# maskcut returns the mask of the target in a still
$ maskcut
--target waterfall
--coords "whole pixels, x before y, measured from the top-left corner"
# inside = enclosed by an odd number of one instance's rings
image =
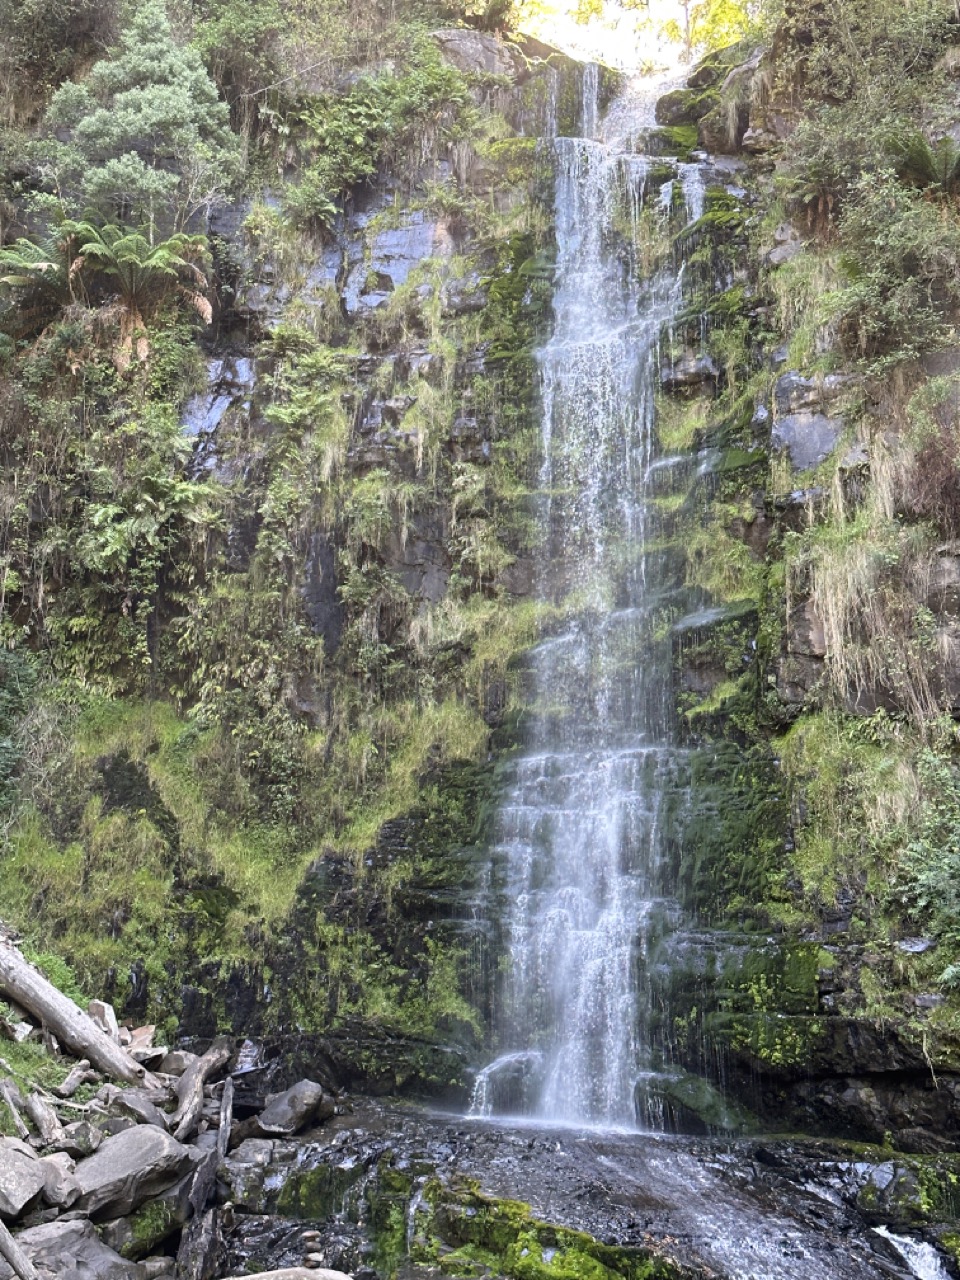
[[[557,138],[555,196],[557,259],[553,334],[539,355],[542,384],[542,561],[538,587],[540,599],[556,606],[563,622],[532,653],[534,701],[524,750],[513,763],[499,810],[496,858],[503,867],[508,952],[498,1035],[504,1054],[480,1073],[474,1096],[474,1113],[523,1113],[563,1122],[631,1127],[636,1121],[635,1089],[647,1062],[650,1014],[641,974],[649,942],[678,915],[665,881],[665,797],[676,791],[684,768],[673,725],[669,641],[659,623],[666,596],[678,587],[669,553],[655,544],[655,495],[675,459],[657,462],[653,429],[661,334],[680,313],[682,272],[673,261],[644,280],[635,268],[631,234],[645,202],[651,165],[631,141],[653,125],[654,86],[635,85],[598,120],[596,68],[585,68],[582,138]],[[698,165],[673,166],[691,220],[703,211],[703,181]]]

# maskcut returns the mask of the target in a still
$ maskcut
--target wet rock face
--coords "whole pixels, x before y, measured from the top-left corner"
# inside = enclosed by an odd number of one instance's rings
[[[294,1265],[306,1242],[315,1262],[370,1280],[392,1274],[413,1277],[475,1275],[477,1252],[487,1259],[492,1274],[512,1274],[516,1254],[571,1276],[642,1274],[666,1280],[736,1279],[763,1263],[763,1274],[786,1280],[875,1280],[899,1274],[896,1248],[869,1228],[881,1219],[895,1230],[924,1232],[930,1241],[951,1212],[949,1195],[930,1195],[932,1182],[949,1183],[950,1159],[936,1168],[877,1149],[846,1149],[842,1144],[674,1139],[542,1129],[509,1129],[357,1101],[355,1112],[334,1122],[322,1142],[277,1143],[262,1168],[258,1209],[238,1215],[227,1242],[227,1262],[237,1274]]]
[[[833,375],[820,379],[805,378],[795,370],[781,376],[775,387],[775,415],[772,430],[772,444],[774,449],[788,454],[794,468],[799,471],[809,470],[826,460],[836,448],[844,429],[844,420],[836,411],[854,380],[848,377]]]

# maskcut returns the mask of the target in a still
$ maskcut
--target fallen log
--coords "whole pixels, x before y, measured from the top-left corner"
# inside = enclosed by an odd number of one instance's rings
[[[229,1145],[232,1123],[234,1091],[234,1082],[232,1076],[228,1076],[225,1082],[220,1107],[219,1124],[217,1138],[217,1149],[221,1160],[226,1157]]]
[[[116,1044],[98,1028],[91,1018],[28,963],[17,949],[8,943],[0,942],[0,992],[13,998],[39,1020],[60,1042],[79,1055],[85,1057],[107,1075],[130,1084],[139,1084],[146,1075],[145,1069],[134,1061]]]
[[[190,1065],[177,1084],[176,1090],[179,1106],[170,1120],[171,1130],[175,1126],[174,1135],[178,1141],[184,1142],[198,1125],[204,1104],[204,1084],[209,1077],[226,1065],[233,1053],[233,1042],[227,1037],[218,1037],[207,1052]]]
[[[80,1086],[89,1083],[100,1083],[102,1077],[90,1069],[90,1063],[88,1059],[81,1059],[71,1070],[63,1082],[52,1091],[61,1099],[69,1099],[74,1095]]]
[[[20,1280],[40,1280],[39,1274],[16,1243],[13,1237],[4,1224],[0,1221],[0,1257],[6,1261]]]
[[[19,1138],[24,1141],[29,1141],[29,1130],[22,1118],[23,1098],[15,1083],[9,1080],[2,1080],[0,1084],[0,1098],[6,1105],[9,1111],[14,1128]]]
[[[43,1146],[49,1146],[58,1141],[63,1135],[63,1130],[55,1111],[44,1099],[34,1092],[27,1095],[23,1102],[23,1109],[36,1128]]]

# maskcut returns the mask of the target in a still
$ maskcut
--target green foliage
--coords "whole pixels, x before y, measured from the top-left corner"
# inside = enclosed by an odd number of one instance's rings
[[[763,6],[758,0],[680,0],[680,18],[670,20],[662,27],[662,34],[668,39],[682,44],[688,61],[695,53],[700,55],[726,48],[757,33]]]
[[[917,774],[921,798],[918,815],[903,853],[897,880],[897,899],[905,906],[918,927],[931,930],[954,958],[941,974],[939,979],[951,987],[960,987],[960,776],[955,759],[926,746],[918,753]]]
[[[138,5],[123,29],[119,46],[107,57],[96,63],[82,82],[66,82],[53,96],[46,117],[47,128],[57,131],[58,140],[48,139],[37,149],[40,172],[57,201],[75,216],[95,211],[101,219],[150,228],[183,229],[220,199],[237,174],[238,152],[229,128],[228,113],[195,50],[178,46],[160,0]]]
[[[21,358],[14,392],[4,403],[0,426],[13,468],[8,483],[9,514],[0,543],[0,561],[7,598],[20,602],[4,619],[7,638],[46,636],[57,640],[56,667],[86,678],[136,685],[146,677],[157,642],[154,614],[161,578],[170,586],[193,572],[189,562],[199,526],[208,519],[210,485],[187,478],[184,470],[191,448],[179,425],[179,399],[189,393],[197,373],[191,332],[169,317],[156,338],[154,362],[121,375],[113,359],[117,334],[100,343],[101,315],[78,308],[52,325]],[[46,517],[41,529],[31,515],[42,502]],[[176,551],[187,558],[177,565]]]
[[[7,813],[13,805],[17,790],[17,772],[24,749],[17,733],[19,722],[29,707],[36,683],[35,665],[29,656],[19,651],[0,649],[0,815]]]
[[[36,966],[53,985],[82,1008],[86,1008],[89,998],[81,989],[76,974],[71,965],[59,955],[32,947],[27,943],[23,948],[23,953],[26,959]]]
[[[444,61],[432,40],[422,40],[417,49],[416,68],[403,75],[388,74],[362,80],[345,95],[320,97],[309,102],[299,111],[295,124],[306,159],[302,180],[286,196],[286,206],[295,220],[329,227],[350,189],[375,174],[389,148],[392,155],[429,130],[441,137],[450,135],[458,116],[469,100],[466,82],[461,74]]]
[[[810,101],[792,138],[783,185],[791,201],[808,215],[811,224],[830,225],[863,172],[889,167],[891,152],[915,136],[920,127],[935,128],[948,110],[944,82],[930,69],[946,47],[950,6],[942,0],[921,0],[909,7],[896,0],[797,0],[782,19],[778,33],[778,92],[787,95],[804,94]]]
[[[194,7],[195,19],[192,43],[200,53],[213,79],[230,106],[235,123],[247,133],[257,122],[258,104],[267,102],[271,85],[285,78],[281,57],[281,36],[290,26],[292,15],[276,0],[196,0]]]
[[[207,242],[205,236],[177,233],[160,243],[153,243],[141,234],[110,225],[100,227],[88,222],[67,224],[79,247],[79,258],[85,267],[91,265],[116,288],[121,311],[119,352],[123,367],[128,364],[135,340],[140,361],[145,361],[149,353],[149,341],[146,335],[146,324],[171,295],[185,299],[207,324],[212,319],[212,308],[205,295],[207,280],[199,264],[205,264],[208,258]]]
[[[92,51],[110,40],[114,33],[118,7],[115,0],[0,0],[0,31],[4,34],[0,53],[0,92],[8,116],[15,116],[36,105],[32,95],[74,73]]]
[[[854,182],[839,223],[842,246],[841,268],[848,283],[825,303],[840,323],[841,338],[849,352],[882,368],[891,358],[899,361],[943,345],[950,337],[949,313],[960,301],[960,221],[949,211],[940,210],[910,187],[904,185],[891,169],[882,169]]]
[[[931,141],[922,131],[916,130],[901,135],[891,142],[890,151],[900,177],[919,188],[944,197],[954,197],[960,189],[960,146],[950,135]]]
[[[0,282],[9,292],[7,304],[0,313],[4,326],[16,334],[35,332],[55,318],[68,303],[76,300],[82,284],[78,277],[77,249],[78,243],[75,225],[64,220],[44,242],[38,243],[22,238],[0,250]]]

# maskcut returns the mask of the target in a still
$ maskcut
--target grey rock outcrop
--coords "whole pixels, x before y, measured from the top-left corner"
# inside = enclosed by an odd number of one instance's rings
[[[326,1119],[334,1114],[334,1102],[320,1084],[304,1079],[287,1090],[268,1099],[268,1104],[257,1120],[262,1133],[274,1136],[286,1136],[296,1133],[314,1119]]]
[[[493,35],[464,28],[434,30],[432,37],[446,60],[464,74],[506,76],[514,80],[520,76],[524,68],[521,58]]]
[[[832,375],[810,379],[795,371],[788,371],[777,380],[774,394],[775,414],[771,437],[773,448],[787,453],[794,468],[799,471],[812,469],[829,457],[837,447],[844,430],[842,400],[856,380],[848,376]]]
[[[39,1162],[44,1176],[43,1195],[47,1204],[58,1208],[69,1209],[81,1195],[81,1188],[75,1176],[75,1164],[71,1157],[62,1152],[44,1158]]]
[[[0,1218],[15,1219],[43,1191],[45,1171],[41,1163],[25,1144],[13,1139],[2,1139],[0,1143]]]
[[[88,1220],[65,1221],[61,1220],[24,1230],[16,1237],[17,1243],[36,1268],[43,1280],[145,1280],[145,1273],[137,1264],[129,1262],[102,1243],[93,1224]],[[0,1260],[0,1280],[13,1280],[14,1274],[10,1267]]]
[[[105,1140],[96,1154],[78,1164],[76,1175],[82,1194],[77,1207],[92,1215],[108,1213],[114,1216],[130,1213],[146,1199],[169,1186],[187,1171],[194,1159],[191,1151],[165,1132],[153,1126],[139,1125]]]

